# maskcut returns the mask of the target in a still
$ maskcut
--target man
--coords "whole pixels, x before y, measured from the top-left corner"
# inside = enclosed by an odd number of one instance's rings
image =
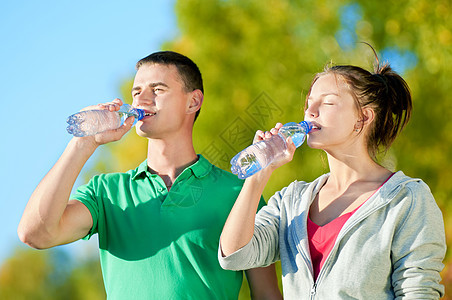
[[[217,260],[218,241],[223,225],[243,184],[235,176],[212,165],[194,150],[192,138],[193,125],[203,102],[203,87],[201,75],[197,66],[188,58],[178,53],[168,51],[155,53],[139,61],[132,91],[133,106],[145,110],[146,116],[136,124],[136,130],[139,135],[148,139],[148,158],[137,168],[124,173],[103,174],[92,178],[88,184],[80,187],[74,195],[70,195],[73,185],[83,166],[99,145],[120,139],[132,126],[134,118],[129,118],[120,128],[90,136],[72,139],[58,161],[40,183],[29,200],[18,228],[18,234],[24,243],[40,249],[68,243],[98,234],[101,262],[107,296],[111,299],[236,299],[243,279],[241,273],[222,270]],[[274,268],[270,267],[246,271],[252,294],[255,298],[281,298],[277,285]],[[115,112],[122,104],[122,100],[116,99],[111,102],[87,108],[107,109]]]

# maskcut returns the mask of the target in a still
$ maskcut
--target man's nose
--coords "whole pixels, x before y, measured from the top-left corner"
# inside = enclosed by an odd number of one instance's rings
[[[152,89],[147,88],[142,90],[141,90],[139,94],[134,97],[134,101],[133,101],[136,106],[141,105],[150,105],[154,104],[155,99],[155,95]]]

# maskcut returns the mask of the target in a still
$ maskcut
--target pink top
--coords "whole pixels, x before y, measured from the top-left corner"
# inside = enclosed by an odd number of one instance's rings
[[[354,210],[341,216],[322,226],[320,226],[311,221],[309,214],[307,221],[307,228],[310,252],[314,271],[314,279],[316,280],[319,273],[328,255],[332,249],[339,233],[343,226],[350,217],[371,197],[392,177],[393,173],[386,180],[366,201]]]
[[[312,263],[314,268],[314,279],[316,279],[328,255],[333,247],[337,237],[340,231],[345,223],[353,214],[356,210],[345,214],[337,218],[323,226],[316,225],[308,216],[307,226],[309,245]]]

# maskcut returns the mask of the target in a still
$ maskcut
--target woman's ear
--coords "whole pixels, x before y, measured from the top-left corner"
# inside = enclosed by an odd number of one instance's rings
[[[374,119],[375,115],[375,113],[373,109],[368,107],[366,107],[362,109],[362,119],[357,120],[357,124],[356,122],[354,129],[358,132],[360,131],[365,127],[363,126],[368,125],[372,123]]]
[[[372,123],[375,117],[375,113],[373,109],[369,107],[366,107],[362,109],[362,114],[363,118],[362,122],[363,126],[366,125],[368,125]]]
[[[201,90],[197,89],[192,92],[191,91],[191,96],[189,104],[187,109],[187,113],[189,114],[194,113],[200,109],[202,105],[203,101],[203,94]]]

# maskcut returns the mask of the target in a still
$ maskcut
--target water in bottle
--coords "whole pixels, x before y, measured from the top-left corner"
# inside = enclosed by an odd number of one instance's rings
[[[120,110],[112,112],[108,110],[87,110],[76,113],[68,117],[67,122],[68,124],[67,131],[77,137],[80,137],[92,135],[108,130],[115,129],[121,126],[125,120],[130,116],[134,116],[135,118],[134,124],[145,116],[144,110],[135,108],[128,104],[123,104],[120,109]]]
[[[287,148],[286,140],[290,135],[296,147],[298,147],[304,142],[306,134],[312,129],[312,124],[306,120],[299,123],[293,122],[288,123],[281,127],[277,135],[272,136],[269,140],[260,141],[246,148],[233,157],[231,161],[231,169],[232,173],[237,175],[240,179],[244,179],[256,173],[269,165],[272,161],[280,159],[284,155]]]

